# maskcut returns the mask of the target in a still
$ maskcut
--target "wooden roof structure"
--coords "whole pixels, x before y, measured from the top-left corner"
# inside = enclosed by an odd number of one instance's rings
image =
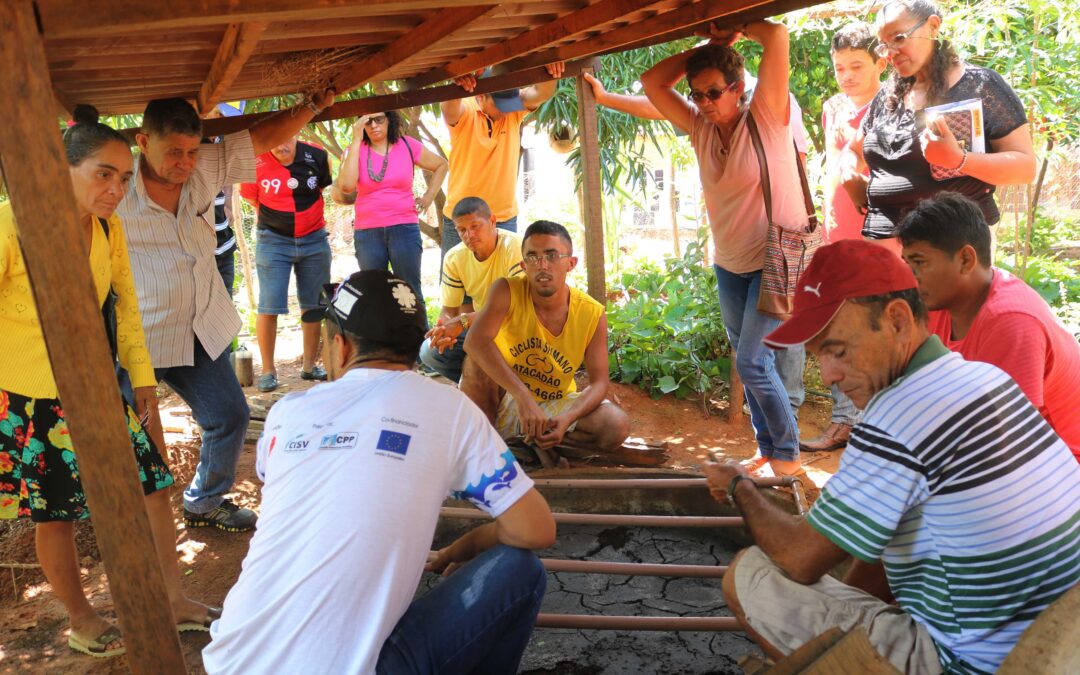
[[[187,673],[157,558],[133,455],[115,450],[131,445],[89,265],[72,264],[88,257],[86,234],[80,223],[54,113],[67,117],[76,103],[91,103],[104,114],[140,113],[150,98],[185,97],[206,114],[217,102],[313,91],[332,85],[340,94],[371,82],[398,82],[388,94],[336,103],[315,119],[326,120],[464,97],[461,87],[440,82],[493,65],[499,73],[480,82],[476,94],[519,87],[550,79],[543,65],[566,60],[566,78],[588,70],[591,57],[684,38],[711,21],[736,25],[815,4],[820,0],[535,0],[524,2],[455,0],[1,0],[0,5],[0,120],[0,158],[50,359],[80,467],[80,473],[128,652],[127,663],[134,673]],[[594,297],[604,298],[603,234],[596,108],[591,89],[579,76],[577,84],[583,177],[583,210],[589,288]],[[206,121],[205,132],[212,135],[248,127],[258,115]]]
[[[340,93],[370,82],[404,81],[404,90],[415,90],[496,64],[502,72],[520,72],[558,60],[568,61],[665,42],[688,35],[710,20],[740,23],[814,4],[814,0],[537,0],[521,2],[482,0],[199,0],[157,3],[140,0],[36,0],[35,5],[55,97],[66,111],[79,102],[94,104],[103,114],[140,113],[148,99],[174,96],[195,99],[202,113],[218,102],[301,92],[332,83]]]

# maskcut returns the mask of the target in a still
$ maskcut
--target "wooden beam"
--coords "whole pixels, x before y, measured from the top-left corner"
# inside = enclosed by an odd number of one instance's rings
[[[412,79],[408,83],[408,89],[418,88],[479,70],[502,62],[558,41],[563,40],[649,6],[657,4],[660,0],[601,0],[596,3],[561,17],[540,27],[525,32],[514,38],[497,43],[487,48]]]
[[[90,511],[127,650],[127,664],[135,674],[182,674],[187,672],[147,515],[129,434],[88,259],[87,233],[79,219],[64,151],[54,117],[40,114],[52,108],[54,100],[32,0],[9,0],[0,4],[0,60],[0,90],[12,93],[0,98],[0,152],[27,270],[32,283],[37,310],[79,468],[81,482]]]
[[[143,0],[36,0],[45,38],[103,36],[142,31],[175,31],[177,35],[196,27],[258,21],[274,22],[296,20],[328,19],[432,11],[452,11],[456,8],[475,6],[478,0],[309,0],[302,2],[295,0],[196,0],[185,2],[147,2]],[[148,42],[158,42],[154,38],[148,37]]]
[[[454,11],[435,12],[430,18],[402,35],[374,54],[358,62],[343,67],[332,74],[327,81],[332,84],[339,93],[350,91],[372,80],[377,79],[391,69],[477,20],[489,14],[498,5],[480,5],[480,6],[461,8]]]
[[[578,137],[582,171],[581,198],[582,219],[585,232],[585,248],[588,294],[600,303],[606,305],[605,251],[602,194],[602,182],[596,100],[591,86],[579,75],[576,82],[578,105]],[[590,66],[580,72],[592,74],[594,69]]]
[[[737,4],[729,0],[704,0],[675,10],[659,14],[652,18],[633,23],[600,35],[533,54],[507,62],[507,70],[519,70],[548,64],[556,61],[581,58],[606,52],[625,50],[627,45],[650,38],[656,35],[684,29],[690,29],[721,17],[759,5],[768,4],[770,0],[738,0]]]
[[[254,51],[269,23],[264,21],[254,21],[242,23],[231,23],[226,29],[209,71],[197,97],[196,108],[201,116],[208,114],[223,97],[228,89],[233,83]]]
[[[471,95],[455,84],[339,102],[315,117],[313,121],[328,121],[389,110],[395,110],[462,98],[480,94],[527,86],[552,79],[544,67],[539,67],[522,71],[507,73],[480,80]],[[203,126],[204,135],[213,136],[231,133],[248,128],[260,119],[277,113],[269,112],[234,117],[205,120]],[[576,77],[589,62],[579,61],[566,64],[564,77]],[[124,133],[133,136],[135,129],[125,129]]]

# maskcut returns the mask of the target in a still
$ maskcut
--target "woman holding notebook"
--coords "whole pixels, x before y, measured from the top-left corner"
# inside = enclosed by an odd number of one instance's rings
[[[1035,178],[1036,162],[1025,111],[1017,95],[997,72],[963,63],[948,40],[941,36],[942,13],[928,0],[894,0],[885,4],[878,15],[878,44],[874,50],[892,65],[892,74],[870,105],[861,127],[842,158],[843,181],[854,202],[866,210],[863,236],[900,252],[900,246],[895,236],[901,217],[921,200],[947,190],[961,193],[978,203],[992,228],[1001,217],[993,196],[995,185],[1026,184]],[[869,167],[869,179],[860,169]]]

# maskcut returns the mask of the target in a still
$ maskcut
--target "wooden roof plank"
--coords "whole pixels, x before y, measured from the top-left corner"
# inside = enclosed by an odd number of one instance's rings
[[[437,12],[430,18],[390,43],[376,53],[358,62],[343,67],[331,75],[329,81],[338,92],[350,91],[382,75],[399,64],[415,56],[429,46],[435,44],[490,13],[498,5],[481,5],[468,8],[462,8],[455,12]]]
[[[227,89],[232,85],[257,46],[261,36],[268,26],[268,21],[235,23],[229,25],[226,30],[206,78],[201,87],[197,98],[196,107],[200,115],[206,115],[215,107]]]
[[[238,22],[344,18],[473,6],[477,0],[308,0],[302,3],[295,0],[192,0],[184,2],[147,2],[143,0],[84,0],[74,3],[69,0],[36,0],[44,38],[104,36],[113,35],[120,29],[131,32],[152,30],[181,32],[201,26],[224,25]]]
[[[656,4],[661,0],[600,0],[600,1],[501,43],[497,43],[479,52],[471,54],[409,81],[408,88],[419,88],[444,80],[449,79],[488,67],[580,33],[629,13]]]

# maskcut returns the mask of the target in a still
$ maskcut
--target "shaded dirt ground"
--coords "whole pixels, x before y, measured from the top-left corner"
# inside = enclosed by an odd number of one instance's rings
[[[36,563],[30,522],[0,522],[0,673],[127,673],[125,657],[99,660],[74,653],[67,646],[67,620],[62,605],[55,600]],[[670,468],[693,469],[713,452],[741,459],[754,454],[753,434],[747,419],[729,425],[716,411],[707,417],[700,401],[680,401],[667,397],[655,401],[636,387],[613,385],[613,396],[631,415],[633,435],[668,443]],[[190,597],[219,607],[239,572],[251,534],[227,534],[208,527],[188,531],[179,518],[176,532],[185,590]],[[166,428],[172,466],[179,486],[188,483],[197,460],[198,435],[182,402],[172,393],[162,400],[163,421]],[[116,619],[105,575],[90,524],[78,525],[77,543],[83,570],[84,585],[94,606],[105,618]],[[254,474],[254,444],[248,443],[242,455],[232,499],[243,506],[258,508],[260,485]],[[828,421],[828,402],[811,396],[803,409],[800,426],[807,437],[816,435]],[[820,485],[835,469],[840,453],[821,453],[803,457],[812,481]],[[184,633],[181,639],[190,673],[202,673],[200,650],[209,642],[208,634]],[[279,364],[282,393],[310,386],[299,379],[299,360]],[[284,331],[278,343],[279,355],[299,353],[297,332]],[[174,513],[181,513],[180,490],[173,490]],[[246,390],[252,398],[259,395],[252,386]],[[605,640],[603,633],[596,633],[598,640]]]

